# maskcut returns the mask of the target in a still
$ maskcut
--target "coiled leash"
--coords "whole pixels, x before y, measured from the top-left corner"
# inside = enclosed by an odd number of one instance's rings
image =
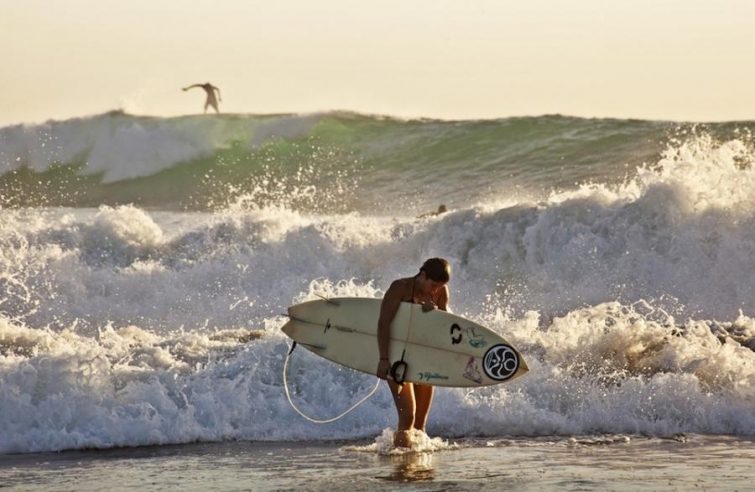
[[[397,361],[393,363],[390,370],[390,374],[394,382],[400,385],[404,384],[406,373],[408,367],[407,363],[404,361],[405,349],[403,349],[401,360]],[[399,390],[399,394],[401,390],[400,387]]]
[[[340,419],[352,411],[371,397],[378,389],[381,380],[379,378],[374,388],[365,396],[345,411],[333,418],[320,420],[312,418],[303,413],[293,402],[288,389],[287,380],[287,368],[290,357],[298,342],[294,341],[292,346],[288,353],[284,362],[283,371],[284,390],[289,403],[296,412],[304,418],[313,423],[322,424],[331,423]]]
[[[404,360],[407,346],[410,338],[413,325],[413,318],[415,306],[414,301],[414,297],[416,281],[416,275],[412,284],[412,289],[410,311],[407,335],[402,352],[401,359],[393,363],[390,370],[390,374],[394,381],[394,382],[398,384],[397,393],[400,394],[403,388],[403,384],[405,380],[408,365]]]

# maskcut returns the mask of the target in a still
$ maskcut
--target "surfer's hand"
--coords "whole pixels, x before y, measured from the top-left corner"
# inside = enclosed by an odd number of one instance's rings
[[[428,312],[433,310],[437,308],[437,306],[434,302],[427,300],[429,301],[425,301],[422,305],[422,311],[424,312]]]
[[[391,366],[389,359],[381,359],[377,367],[376,374],[378,378],[386,380],[389,378],[389,373]]]

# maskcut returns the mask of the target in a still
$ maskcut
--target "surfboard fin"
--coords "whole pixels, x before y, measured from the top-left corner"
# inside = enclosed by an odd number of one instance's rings
[[[328,303],[333,305],[338,306],[341,304],[334,300],[316,293],[315,294],[316,296],[324,300]]]
[[[311,350],[316,350],[320,351],[322,350],[326,350],[327,347],[324,345],[314,344],[310,344],[302,342],[298,342],[299,344],[304,346],[310,349]]]

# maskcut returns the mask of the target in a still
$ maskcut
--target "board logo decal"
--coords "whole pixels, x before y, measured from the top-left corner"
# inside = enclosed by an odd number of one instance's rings
[[[448,380],[448,376],[440,374],[436,372],[419,372],[420,380],[427,381],[429,381],[433,379]]]
[[[513,376],[517,371],[519,367],[519,359],[517,353],[510,346],[503,344],[497,344],[490,348],[485,354],[483,361],[483,369],[486,375],[492,379],[498,381],[503,381]]]
[[[482,384],[482,377],[475,357],[471,356],[468,361],[462,376],[478,384]]]
[[[474,327],[469,327],[464,331],[466,331],[469,345],[475,348],[480,348],[484,347],[488,345],[488,343],[482,336],[477,334]]]
[[[451,343],[454,345],[460,344],[464,338],[464,334],[466,334],[467,341],[469,345],[475,348],[481,348],[487,346],[488,343],[483,336],[476,333],[474,327],[461,328],[456,322],[450,326]]]
[[[460,333],[459,335],[455,337],[453,336],[456,331],[461,331],[461,327],[457,324],[455,323],[451,326],[450,331],[451,336],[452,334],[451,340],[452,344],[456,345],[460,343],[462,339],[462,335]]]

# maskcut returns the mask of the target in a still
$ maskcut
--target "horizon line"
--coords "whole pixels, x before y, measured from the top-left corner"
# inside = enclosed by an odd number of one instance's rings
[[[92,119],[105,116],[119,115],[137,118],[166,119],[167,120],[194,117],[256,117],[261,118],[325,116],[329,115],[340,116],[354,116],[377,119],[407,122],[436,122],[451,123],[474,122],[490,122],[520,119],[555,118],[582,120],[622,121],[679,124],[721,124],[754,123],[755,119],[717,120],[684,120],[649,118],[606,116],[584,116],[559,113],[528,114],[478,118],[452,118],[416,115],[412,116],[406,116],[375,112],[366,112],[348,109],[317,110],[296,112],[275,112],[265,113],[243,112],[201,113],[171,114],[166,115],[133,113],[121,108],[96,113],[65,117],[52,117],[44,120],[16,122],[2,125],[0,129],[17,126],[34,126],[66,122],[76,120]]]

